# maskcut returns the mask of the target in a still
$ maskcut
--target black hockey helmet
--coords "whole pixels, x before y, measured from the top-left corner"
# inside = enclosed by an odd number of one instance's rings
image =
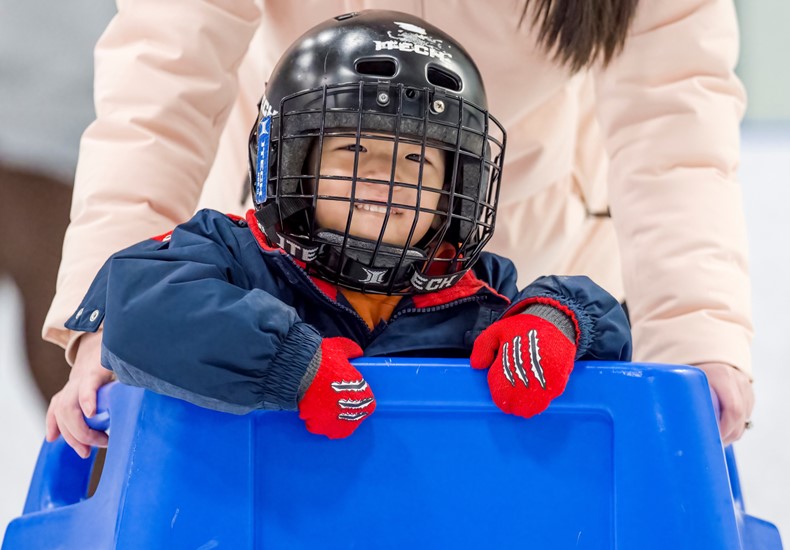
[[[370,10],[338,16],[307,31],[283,54],[269,79],[249,141],[251,188],[259,227],[269,241],[305,262],[309,272],[337,285],[369,293],[404,294],[434,291],[454,285],[473,264],[493,233],[505,146],[505,129],[489,114],[481,75],[467,52],[447,34],[417,17],[394,11]],[[319,194],[317,181],[326,177],[319,164],[325,137],[344,136],[356,139],[354,174],[327,176],[335,180],[347,180],[351,190],[350,198]],[[357,181],[389,186],[389,198],[381,232],[376,240],[356,237],[348,233],[356,204],[370,202],[355,197],[354,191]],[[384,241],[385,227],[393,209],[392,190],[400,186],[417,188],[417,205],[396,205],[416,212],[407,243],[396,245]],[[393,160],[389,180],[370,179],[357,176],[360,139],[375,139],[393,142]],[[418,182],[395,182],[395,159],[399,142],[421,146]],[[346,232],[333,231],[316,225],[316,204],[322,199],[349,203]],[[444,150],[446,160],[444,189],[431,191],[422,185],[426,146]],[[431,230],[418,242],[411,242],[418,216],[435,215]],[[432,210],[420,205],[419,197],[428,192],[440,193],[438,205]],[[319,153],[314,161],[309,152],[317,147]],[[452,245],[450,254],[441,243]]]

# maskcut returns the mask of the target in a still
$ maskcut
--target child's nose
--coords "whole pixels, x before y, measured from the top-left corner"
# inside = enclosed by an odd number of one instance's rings
[[[375,154],[367,156],[364,160],[360,157],[358,169],[358,176],[369,179],[381,180],[389,182],[391,178],[392,168],[392,154]]]

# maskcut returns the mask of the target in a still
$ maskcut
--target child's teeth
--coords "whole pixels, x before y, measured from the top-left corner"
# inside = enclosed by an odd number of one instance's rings
[[[386,214],[388,208],[381,206],[377,205],[365,204],[357,204],[355,208],[377,213]]]

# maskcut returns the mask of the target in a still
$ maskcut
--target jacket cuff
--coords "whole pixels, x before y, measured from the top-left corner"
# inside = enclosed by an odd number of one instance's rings
[[[105,316],[105,312],[103,307],[93,307],[83,302],[67,321],[63,326],[68,330],[63,332],[68,336],[65,340],[65,357],[68,364],[73,366],[81,339],[87,333],[101,332],[102,328],[102,322]]]
[[[294,324],[289,331],[267,373],[263,385],[264,390],[261,408],[273,410],[297,410],[297,397],[300,384],[321,343],[322,339],[317,330],[307,323],[301,322]]]
[[[83,302],[71,317],[67,321],[64,326],[71,331],[88,332],[96,332],[104,319],[105,311],[103,307],[91,305],[90,303]]]

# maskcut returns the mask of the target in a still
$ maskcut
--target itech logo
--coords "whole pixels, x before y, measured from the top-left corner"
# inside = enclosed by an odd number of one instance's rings
[[[432,292],[453,286],[466,272],[460,272],[455,274],[442,277],[425,277],[416,272],[415,272],[411,279],[411,284],[417,291],[424,292]]]
[[[428,35],[425,29],[412,24],[399,22],[394,22],[399,28],[395,33],[388,31],[389,40],[383,41],[374,41],[375,45],[376,51],[389,50],[397,50],[405,52],[413,52],[424,56],[438,59],[444,61],[452,58],[452,54],[442,51],[442,40],[434,38]]]

